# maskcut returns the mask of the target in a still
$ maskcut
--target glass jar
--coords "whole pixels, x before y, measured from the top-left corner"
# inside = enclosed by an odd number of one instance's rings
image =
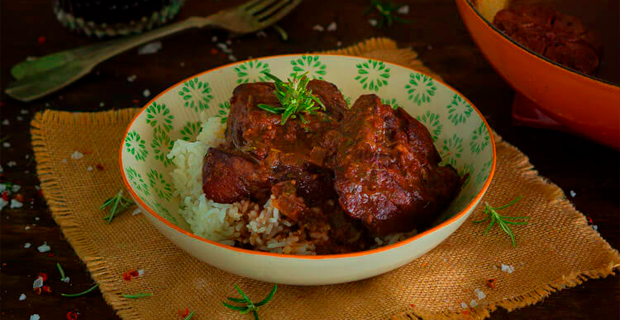
[[[134,34],[153,29],[162,25],[173,19],[177,15],[185,0],[53,0],[53,10],[58,20],[66,27],[78,33],[92,37],[103,38]]]

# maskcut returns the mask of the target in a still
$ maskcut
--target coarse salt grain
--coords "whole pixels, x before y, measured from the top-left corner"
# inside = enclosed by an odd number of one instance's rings
[[[127,80],[129,82],[134,82],[137,77],[136,75],[132,75],[128,77]]]
[[[479,301],[480,300],[484,299],[486,298],[486,294],[482,291],[479,289],[475,289],[474,291],[474,295],[475,293]]]
[[[139,276],[143,276],[145,272],[144,269],[139,269],[138,272]]]
[[[328,25],[327,30],[328,31],[336,31],[337,29],[337,24],[336,22],[332,22]]]
[[[70,277],[66,276],[60,280],[64,282],[66,283],[69,283],[70,281]]]
[[[142,212],[141,209],[137,208],[139,209],[135,209],[132,213],[132,215],[137,215],[141,213]]]
[[[87,171],[91,172],[91,170],[92,172],[94,168],[92,166],[88,166],[87,169]]]
[[[471,300],[469,305],[473,308],[475,308],[478,304],[475,300]]]
[[[260,31],[256,33],[257,37],[262,38],[266,38],[267,36],[267,35],[264,31]]]
[[[105,103],[104,102],[100,102],[99,105],[99,107],[104,107],[105,105]]]
[[[9,161],[7,164],[8,167],[13,167],[17,165],[18,164],[14,161]]]
[[[20,114],[24,115],[29,113],[30,112],[26,109],[21,109],[20,112]]]
[[[377,26],[378,22],[376,19],[369,19],[368,21],[370,25],[374,27]]]
[[[21,188],[21,186],[19,185],[13,185],[11,189],[11,190],[13,193],[17,193]]]
[[[20,208],[23,207],[23,203],[19,201],[18,201],[15,199],[11,199],[10,208],[12,209],[16,208]]]
[[[342,42],[340,41],[338,41],[337,44],[338,47],[341,47],[342,46]]]
[[[40,277],[37,277],[33,283],[33,289],[42,287],[43,285],[43,277],[39,276]]]
[[[323,26],[316,24],[318,25],[313,26],[313,28],[312,29],[316,31],[322,32],[324,31],[324,27],[321,27]]]
[[[138,53],[139,55],[152,54],[156,53],[160,50],[162,49],[162,42],[160,41],[156,41],[151,43],[150,43],[143,46],[144,47],[139,48]]]
[[[574,198],[576,196],[576,192],[572,190],[570,190],[570,196]]]
[[[3,172],[3,168],[0,164],[0,173],[2,173]]]
[[[61,163],[66,164],[67,163],[67,159],[65,159],[67,158],[63,159],[62,158]]]
[[[230,54],[229,56],[228,54],[228,59],[231,61],[237,61],[237,59],[234,55]]]
[[[180,64],[181,67],[184,67],[185,65],[184,61],[183,63],[182,61]]]
[[[592,228],[597,231],[598,231],[598,226],[596,225],[592,225]]]
[[[229,40],[227,40],[226,43],[228,46],[232,45],[232,42]]]
[[[16,117],[17,121],[22,121],[25,119],[21,116],[18,116]]]
[[[9,125],[10,123],[8,119],[6,119],[2,121],[2,125]]]
[[[151,94],[149,89],[145,89],[143,92],[143,96],[145,97],[149,97],[150,95]]]
[[[38,314],[34,314],[30,316],[30,320],[40,320],[40,316]]]
[[[51,248],[45,241],[44,244],[43,244],[37,248],[39,252],[43,253],[48,252],[52,249]]]
[[[225,43],[218,43],[217,46],[219,48],[225,53],[229,54],[233,52],[232,51],[230,48],[229,49]]]
[[[71,159],[76,160],[82,159],[84,157],[83,153],[80,152],[76,150],[77,151],[74,151],[71,155]]]
[[[26,299],[26,295],[22,293],[19,298],[19,301],[22,301]]]
[[[401,14],[405,15],[409,13],[409,7],[408,5],[404,5],[400,7],[397,11],[400,15]]]
[[[25,246],[23,247],[27,249],[31,247],[31,243],[26,243],[23,245]]]
[[[509,273],[509,274],[513,273],[515,269],[514,266],[510,265],[501,264],[501,271],[504,272]]]
[[[468,306],[465,302],[461,302],[461,306],[463,309],[467,309],[468,307]]]
[[[30,230],[31,227],[29,226],[25,226],[24,230]]]
[[[9,202],[4,200],[5,199],[0,198],[0,210],[1,210],[9,204]],[[8,219],[8,216],[7,217]]]
[[[6,148],[10,148],[10,146],[11,146],[9,142],[5,142],[1,145]]]

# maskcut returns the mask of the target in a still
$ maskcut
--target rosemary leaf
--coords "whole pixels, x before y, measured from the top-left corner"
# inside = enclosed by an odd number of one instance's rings
[[[487,215],[484,219],[472,221],[474,223],[480,223],[486,221],[490,219],[489,224],[483,233],[484,236],[490,231],[495,224],[497,224],[503,232],[507,234],[510,237],[513,247],[516,247],[516,238],[514,233],[509,225],[521,225],[519,226],[527,225],[531,217],[517,217],[505,216],[501,215],[496,211],[504,209],[511,206],[520,200],[522,196],[518,196],[515,200],[510,201],[508,204],[495,208],[491,206],[485,202],[485,207],[483,213]]]
[[[94,286],[82,292],[73,294],[69,294],[61,293],[61,296],[66,297],[78,297],[83,296],[91,292],[97,288],[98,288],[99,284],[95,284]]]

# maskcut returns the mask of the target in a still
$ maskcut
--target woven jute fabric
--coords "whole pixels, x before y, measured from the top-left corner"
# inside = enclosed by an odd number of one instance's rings
[[[510,310],[535,303],[555,291],[582,283],[585,279],[604,277],[613,273],[620,263],[620,255],[587,224],[586,218],[567,201],[561,189],[540,177],[520,151],[496,136],[497,168],[494,180],[483,200],[496,205],[505,204],[519,195],[524,198],[508,210],[510,215],[531,216],[530,223],[524,227],[515,227],[519,246],[513,248],[506,234],[495,228],[483,236],[484,226],[471,223],[471,218],[482,215],[480,208],[451,236],[434,250],[400,269],[368,280],[339,285],[306,287],[280,286],[274,299],[259,311],[262,319],[453,319],[461,318],[481,319],[500,306]],[[123,319],[179,319],[178,310],[188,308],[195,311],[196,320],[231,319],[250,319],[250,315],[241,315],[222,306],[221,302],[228,296],[236,296],[233,285],[238,284],[250,297],[259,300],[268,293],[272,285],[228,274],[190,256],[162,236],[142,215],[122,214],[110,224],[101,219],[106,214],[97,208],[123,186],[118,165],[118,152],[124,130],[138,110],[126,110],[91,113],[75,113],[48,111],[37,114],[32,123],[32,140],[42,189],[54,217],[68,240],[88,268],[106,300]],[[374,39],[339,52],[372,57],[418,68],[430,73],[411,50],[397,48],[395,42],[385,39]],[[122,281],[124,271],[144,269],[145,274],[130,281]],[[122,294],[152,292],[152,297],[134,300],[122,298]],[[85,154],[84,158],[74,161],[70,156],[76,150]],[[501,272],[501,264],[514,266],[514,273]],[[485,287],[486,279],[497,279],[496,288]],[[104,170],[86,170],[98,163],[104,164]],[[462,303],[470,304],[473,299],[477,307],[463,309]],[[474,289],[482,290],[487,296],[480,300]]]

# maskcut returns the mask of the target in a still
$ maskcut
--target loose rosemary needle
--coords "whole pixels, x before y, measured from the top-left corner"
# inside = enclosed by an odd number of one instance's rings
[[[226,302],[222,302],[224,306],[232,310],[238,311],[241,314],[246,314],[251,312],[253,315],[255,320],[259,320],[258,309],[262,306],[266,304],[272,299],[276,292],[277,288],[277,284],[275,284],[271,291],[266,298],[261,301],[257,303],[253,303],[241,289],[235,284],[235,289],[238,291],[242,298],[234,298],[228,297],[227,299],[233,302],[238,303],[245,304],[245,306],[238,306],[232,305]]]
[[[91,292],[97,288],[98,288],[99,284],[97,284],[92,287],[80,293],[70,294],[68,294],[62,293],[61,296],[66,297],[78,297],[83,296]]]
[[[113,197],[108,199],[100,206],[100,210],[103,210],[110,206],[110,214],[103,218],[103,219],[108,221],[110,224],[112,220],[117,214],[119,214],[131,206],[134,202],[130,199],[124,197],[122,189]]]
[[[483,235],[487,234],[490,229],[496,224],[507,234],[508,234],[511,239],[513,247],[516,247],[516,243],[515,236],[509,225],[526,225],[531,217],[519,217],[503,216],[498,213],[498,211],[506,208],[511,206],[520,200],[521,195],[514,200],[505,205],[495,208],[491,206],[486,202],[484,203],[485,207],[483,213],[487,215],[484,219],[475,221],[472,223],[481,223],[489,219],[490,219],[490,223],[486,229],[483,233]],[[518,221],[520,220],[526,220],[524,221]]]
[[[65,273],[63,269],[59,263],[57,262],[56,264],[57,268],[59,271],[61,278],[61,280],[64,280],[66,276],[65,277]]]

